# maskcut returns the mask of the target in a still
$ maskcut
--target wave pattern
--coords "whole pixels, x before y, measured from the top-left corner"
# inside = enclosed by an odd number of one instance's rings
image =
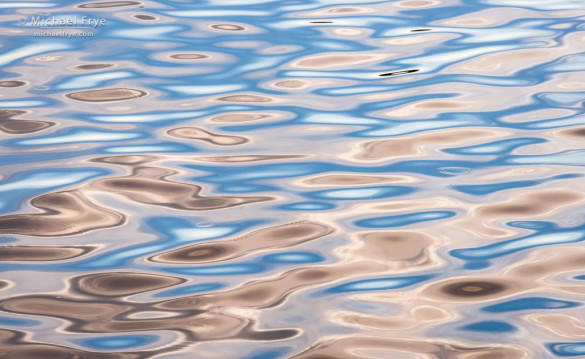
[[[584,3],[573,0],[346,0],[66,1],[0,2],[0,166],[0,357],[10,359],[63,358],[103,359],[192,358],[259,359],[407,358],[510,359],[585,356],[584,288],[585,240],[585,147]],[[63,19],[104,18],[108,25],[92,28],[93,37],[38,37],[30,19],[37,16]]]

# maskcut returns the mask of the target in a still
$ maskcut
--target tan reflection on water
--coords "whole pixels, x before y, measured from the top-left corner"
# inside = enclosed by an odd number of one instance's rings
[[[211,120],[212,122],[229,123],[248,122],[262,120],[266,119],[270,119],[278,116],[277,114],[265,113],[233,113],[231,114],[225,114],[213,117]]]
[[[77,7],[82,8],[86,8],[90,9],[95,8],[101,8],[120,7],[136,5],[142,5],[142,3],[137,1],[107,1],[103,2],[96,2],[86,3],[79,5],[77,5]]]
[[[30,111],[18,110],[0,110],[0,131],[11,134],[23,134],[34,133],[56,125],[56,123],[47,121],[30,120],[20,119],[19,116],[30,114]]]
[[[26,332],[4,329],[0,329],[0,341],[5,352],[3,355],[3,359],[22,359],[26,358],[35,359],[55,358],[101,359],[142,359],[148,356],[143,354],[123,353],[94,353],[64,346],[38,343],[29,339]]]
[[[67,94],[66,97],[76,100],[86,102],[107,102],[128,100],[140,97],[146,96],[148,94],[145,92],[140,90],[123,88],[118,88],[114,89],[93,90],[77,92]]]
[[[23,86],[27,84],[27,82],[16,80],[6,80],[4,81],[0,81],[0,87],[10,88],[19,87]]]
[[[302,158],[307,156],[299,155],[229,155],[227,156],[213,156],[197,157],[196,159],[199,161],[218,163],[237,163],[246,162],[269,161],[280,160],[293,159],[297,159]]]
[[[581,204],[585,197],[583,193],[563,188],[557,189],[533,190],[522,193],[516,193],[510,196],[508,200],[477,205],[470,208],[468,216],[457,223],[458,226],[467,230],[475,234],[494,238],[507,236],[511,234],[509,230],[498,224],[498,220],[506,220],[535,219],[539,217],[552,215],[560,211],[565,211],[573,205]]]
[[[251,103],[273,102],[275,99],[264,96],[254,95],[230,95],[232,96],[227,96],[221,97],[217,99],[219,101],[234,102]]]
[[[139,20],[148,21],[154,21],[159,19],[158,17],[145,14],[134,14],[136,15],[132,15],[132,17]]]
[[[243,26],[232,24],[214,24],[209,26],[211,27],[211,28],[220,30],[233,31],[244,31],[247,29]]]
[[[161,157],[150,155],[122,155],[120,156],[109,156],[92,158],[90,162],[105,163],[121,165],[134,166],[143,164],[155,161]]]
[[[355,54],[351,55],[342,53],[337,54],[317,55],[311,56],[295,61],[292,65],[293,67],[315,69],[336,69],[364,64],[374,62],[381,61],[390,57],[390,55],[372,54],[365,54],[361,55]]]
[[[154,275],[142,273],[114,272],[106,272],[108,273],[93,274],[77,277],[72,281],[72,285],[75,291],[81,293],[98,296],[115,297],[126,296],[177,285],[186,281],[185,279],[158,275]]]
[[[288,13],[286,19],[320,35],[322,50],[249,36],[272,29],[210,16],[207,21],[162,16],[173,6],[148,13],[149,1],[99,1],[76,5],[81,9],[126,10],[117,20],[140,26],[187,25],[188,31],[173,34],[178,41],[131,41],[149,51],[150,62],[109,57],[106,45],[103,58],[85,58],[85,52],[39,53],[25,60],[56,75],[0,81],[4,93],[22,93],[65,76],[99,76],[118,69],[157,77],[155,87],[130,78],[113,85],[117,88],[72,90],[47,95],[85,114],[109,116],[187,111],[206,115],[150,122],[91,122],[97,128],[118,131],[145,131],[152,135],[147,141],[195,144],[202,152],[112,155],[122,142],[93,156],[85,154],[83,144],[66,147],[81,154],[34,165],[63,167],[77,164],[108,169],[110,174],[74,187],[35,196],[15,213],[0,215],[0,236],[28,236],[0,245],[0,262],[7,266],[65,266],[88,259],[101,269],[55,275],[59,289],[19,292],[19,270],[10,270],[0,282],[0,310],[9,315],[35,318],[45,326],[24,331],[0,329],[0,359],[149,359],[170,356],[180,358],[244,358],[244,349],[287,347],[289,359],[526,359],[536,357],[532,335],[543,341],[584,341],[585,325],[578,308],[557,312],[555,308],[496,317],[514,323],[520,330],[505,337],[457,330],[467,323],[493,319],[480,311],[483,306],[525,296],[547,296],[578,301],[585,293],[583,285],[573,278],[585,267],[585,253],[580,243],[546,246],[496,259],[491,267],[471,272],[449,254],[454,249],[479,247],[531,234],[531,230],[511,226],[510,221],[554,221],[573,227],[585,198],[580,178],[547,181],[542,178],[580,171],[579,164],[491,165],[492,155],[468,157],[443,150],[520,137],[540,137],[546,143],[520,147],[501,157],[557,153],[581,148],[585,130],[581,124],[559,129],[523,127],[531,122],[581,115],[581,102],[537,107],[538,94],[578,96],[585,87],[585,71],[554,73],[539,82],[505,85],[459,80],[459,74],[497,82],[524,78],[519,72],[542,66],[545,72],[574,55],[585,43],[583,31],[539,37],[540,45],[507,46],[453,61],[444,49],[485,45],[469,43],[498,26],[526,20],[546,22],[556,16],[567,16],[566,23],[542,26],[542,30],[570,28],[584,11],[554,12],[495,6],[438,22],[417,23],[413,12],[456,3],[450,0],[404,0],[363,6],[329,4],[317,10],[295,2],[283,4],[300,11]],[[297,164],[302,168],[303,161],[360,167],[355,173],[345,171],[259,178],[256,183],[279,189],[247,194],[222,193],[221,181],[206,183],[206,171],[233,169],[233,173],[258,166]],[[164,238],[166,228],[150,228],[148,219],[172,216],[189,221],[231,222],[268,218],[268,223],[224,238],[178,244],[149,252],[148,237]],[[308,192],[397,185],[417,188],[410,196],[329,201],[339,207],[325,210],[286,211],[277,205],[308,200]],[[173,341],[155,348],[92,352],[51,342],[56,337],[71,338],[143,333],[154,331],[173,335]],[[74,115],[56,122],[62,108],[50,113],[39,106],[31,110],[0,110],[0,132],[15,139],[56,126],[81,125]],[[486,124],[450,129],[434,129],[401,136],[359,137],[354,131],[367,131],[372,119],[392,131],[392,119],[425,127],[425,119],[481,117],[493,115],[510,127]],[[196,74],[212,75],[228,84],[251,80],[258,86],[235,92],[175,99],[159,89]],[[392,278],[430,273],[439,277],[408,288],[332,293],[327,290],[347,283],[376,278]],[[408,214],[435,210],[454,211],[455,217],[383,229],[366,230],[355,223],[357,219]],[[415,172],[384,172],[383,166],[408,161],[460,160],[475,164],[446,178]],[[361,123],[303,123],[304,110],[339,113],[361,109],[362,104],[372,108]],[[114,269],[93,261],[105,246],[123,250],[130,243],[144,245],[145,251]],[[215,276],[183,274],[179,271],[225,265],[259,264],[260,273]],[[519,180],[533,180],[533,187],[505,189],[481,197],[462,192],[455,186],[491,184]],[[314,251],[326,258],[316,263],[268,263],[267,255]],[[277,68],[239,69],[245,55],[281,61]],[[368,27],[369,15],[375,23],[398,15],[409,21],[400,26],[389,25],[387,34]],[[330,46],[340,41],[376,49],[350,52]],[[201,293],[189,292],[191,286],[214,282],[226,286]],[[214,42],[209,46],[184,46],[183,40],[194,36]],[[326,91],[354,87],[353,95],[328,96]],[[22,147],[24,156],[33,156],[41,150]],[[269,11],[259,4],[251,12]],[[68,245],[56,246],[60,236]],[[156,60],[174,66],[156,66]],[[271,17],[258,16],[259,24]],[[432,66],[446,66],[429,72]]]
[[[41,210],[43,213],[19,214],[13,214],[0,216],[0,234],[15,234],[46,237],[74,235],[97,229],[108,228],[122,225],[125,221],[125,216],[118,212],[98,206],[83,195],[80,191],[72,190],[41,195],[31,200],[31,205]]]
[[[78,70],[100,70],[113,67],[117,66],[115,64],[111,64],[103,63],[102,64],[98,63],[96,64],[83,64],[74,66],[73,69]]]
[[[537,325],[541,328],[561,337],[571,338],[577,340],[585,338],[585,323],[583,320],[568,315],[558,314],[531,314],[526,317],[527,321]]]
[[[528,353],[521,348],[507,347],[497,344],[471,346],[467,344],[455,342],[447,342],[443,343],[421,338],[407,338],[401,339],[393,338],[357,335],[322,340],[309,349],[302,353],[294,356],[290,359],[359,359],[368,358],[377,359],[394,358],[415,359],[419,358],[438,359],[448,358],[457,359],[486,359],[490,358],[507,359],[528,359]]]
[[[182,60],[196,60],[203,59],[211,57],[209,56],[204,54],[194,53],[182,53],[180,54],[175,54],[169,55],[170,58]]]
[[[204,196],[200,194],[202,187],[197,185],[175,182],[167,178],[177,172],[157,167],[135,167],[129,176],[101,179],[97,180],[91,185],[95,188],[112,193],[119,194],[131,200],[139,203],[184,210],[207,210],[224,208],[271,200],[269,196],[248,196],[244,197],[228,196]]]
[[[500,130],[486,129],[478,129],[452,129],[435,131],[421,134],[417,134],[402,136],[390,139],[369,141],[360,144],[360,149],[352,157],[361,161],[378,161],[411,156],[417,156],[421,157],[430,153],[430,149],[436,150],[453,147],[457,145],[463,146],[467,143],[474,143],[504,136],[505,132]]]
[[[205,243],[193,245],[157,255],[149,259],[156,262],[177,263],[189,263],[193,264],[200,263],[214,262],[232,259],[259,251],[265,249],[284,248],[296,245],[322,237],[332,232],[332,229],[323,224],[306,222],[295,223],[262,229],[242,237],[237,238],[233,240],[216,242],[212,244]]]
[[[380,176],[366,175],[344,174],[332,174],[330,175],[320,175],[315,177],[302,180],[302,185],[313,186],[348,186],[369,184],[391,182],[412,182],[407,176]]]
[[[190,139],[195,139],[204,141],[213,144],[223,146],[230,146],[243,144],[249,142],[249,140],[243,136],[239,136],[221,135],[210,132],[201,128],[193,127],[182,127],[169,130],[167,133],[172,136],[181,138]]]
[[[408,232],[404,231],[395,231],[391,232],[373,232],[357,235],[357,248],[351,249],[351,257],[366,260],[370,260],[386,264],[405,262],[402,266],[419,266],[428,261],[428,251],[430,246],[433,242],[432,238],[425,234],[412,231]]]
[[[559,134],[563,136],[573,137],[578,139],[582,139],[585,135],[585,127],[575,127],[577,128],[573,128],[566,130],[559,131]]]
[[[96,249],[94,247],[84,246],[69,247],[65,246],[53,247],[47,246],[0,246],[0,261],[49,261],[62,260],[74,258],[87,254]]]
[[[295,336],[300,332],[295,329],[286,329],[262,330],[256,329],[255,319],[243,317],[226,311],[220,311],[209,307],[205,296],[168,300],[159,302],[141,303],[125,300],[119,297],[178,284],[184,280],[178,278],[140,273],[123,272],[85,275],[70,279],[71,296],[32,295],[12,297],[0,300],[0,308],[4,311],[13,313],[30,314],[62,319],[67,323],[64,330],[70,333],[115,333],[166,330],[182,334],[188,342],[197,343],[208,341],[231,339],[261,341],[284,340]],[[233,304],[233,299],[227,293],[224,298]],[[166,351],[172,348],[161,348]]]
[[[435,6],[441,4],[441,2],[436,0],[408,0],[404,1],[401,1],[396,3],[397,6],[411,8],[425,8]]]

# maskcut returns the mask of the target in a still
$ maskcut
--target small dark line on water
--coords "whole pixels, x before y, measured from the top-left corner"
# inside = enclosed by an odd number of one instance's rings
[[[420,71],[419,69],[413,69],[409,70],[405,70],[392,72],[380,74],[379,76],[383,77],[390,76],[394,76],[399,75],[412,73]]]
[[[418,32],[431,31],[431,29],[413,29],[415,30],[411,30],[411,32]]]
[[[331,21],[312,21],[309,23],[321,24],[334,23]]]

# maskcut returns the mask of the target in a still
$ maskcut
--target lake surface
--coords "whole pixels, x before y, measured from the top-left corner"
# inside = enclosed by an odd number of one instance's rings
[[[69,1],[0,1],[0,358],[15,359],[289,359],[500,359],[585,357],[585,144],[585,3],[580,0],[410,0],[381,2],[353,0]]]

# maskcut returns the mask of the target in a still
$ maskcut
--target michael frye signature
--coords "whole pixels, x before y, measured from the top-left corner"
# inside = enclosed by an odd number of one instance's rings
[[[92,28],[105,27],[107,24],[107,18],[94,18],[86,16],[76,16],[62,17],[52,16],[48,17],[44,16],[31,16],[30,20],[25,17],[21,17],[18,21],[20,25],[25,26],[27,25],[35,27],[88,27]]]

